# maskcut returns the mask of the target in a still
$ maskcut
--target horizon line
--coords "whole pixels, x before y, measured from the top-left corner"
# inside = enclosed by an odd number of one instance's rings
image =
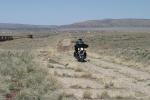
[[[69,24],[34,24],[30,23],[32,24],[27,23],[15,22],[5,22],[7,23],[3,22],[1,23],[0,21],[0,24],[15,24],[20,25],[18,24],[23,25],[27,25],[40,26],[57,26],[68,25],[82,22],[91,21],[104,20],[118,20],[122,19],[133,20],[131,19],[138,20],[150,20],[150,18],[103,18],[99,19],[92,19],[79,21],[73,22]]]

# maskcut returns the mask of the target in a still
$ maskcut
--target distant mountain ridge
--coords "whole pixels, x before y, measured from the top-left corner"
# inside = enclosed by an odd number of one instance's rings
[[[37,25],[25,24],[21,24],[7,23],[0,23],[0,32],[48,32],[53,30],[57,30],[56,29],[57,26],[53,25]]]
[[[37,25],[25,24],[21,24],[7,23],[0,23],[0,27],[1,29],[4,28],[55,28],[57,26],[55,25]]]
[[[109,27],[150,27],[150,19],[105,19],[101,20],[90,20],[81,22],[75,23],[68,25],[64,25],[60,27],[64,28],[94,28]]]
[[[78,28],[106,28],[121,27],[125,28],[132,27],[130,28],[135,27],[143,27],[150,28],[150,19],[105,19],[101,20],[91,20],[80,22],[75,23],[67,25],[59,25],[61,26],[53,25],[35,25],[25,24],[21,24],[5,23],[0,23],[0,31],[6,31],[4,30],[15,31],[19,31],[17,30],[22,31],[22,30],[25,31],[48,31],[60,29]]]

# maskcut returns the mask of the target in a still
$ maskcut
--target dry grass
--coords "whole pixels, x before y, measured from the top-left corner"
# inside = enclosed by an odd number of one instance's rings
[[[70,93],[62,92],[57,100],[77,100],[75,96],[73,95],[75,94]]]
[[[54,76],[63,77],[68,77],[73,78],[74,76],[67,73],[60,73],[56,71],[54,71]]]
[[[85,72],[85,73],[80,76],[80,77],[85,78],[93,78],[91,73],[87,72]]]
[[[49,78],[46,70],[41,68],[37,62],[34,62],[34,56],[33,56],[28,53],[21,53],[4,52],[0,53],[0,67],[0,81],[0,97],[6,97],[7,94],[17,93],[16,96],[16,100],[23,100],[21,99],[30,100],[36,100],[40,98],[48,97],[49,98],[43,100],[58,100],[56,99],[52,98],[56,96],[51,96],[52,91],[57,90],[58,86],[54,83],[57,83],[57,80],[52,76]],[[114,60],[114,63],[119,63],[119,64],[123,63],[127,64],[134,65],[137,63],[141,63],[141,64],[146,66],[150,64],[150,45],[149,47],[150,39],[150,34],[148,33],[134,33],[112,32],[104,32],[104,34],[97,32],[99,33],[93,34],[80,34],[82,33],[77,34],[73,34],[75,39],[79,38],[77,37],[82,37],[89,46],[87,53],[91,51],[95,53],[100,55],[100,57],[98,56],[97,59],[99,58],[103,59],[109,57],[107,58],[111,60],[110,61]],[[30,40],[29,39],[19,40],[15,40],[11,42],[1,43],[0,48],[15,49],[13,48],[17,49],[21,48],[24,49],[29,48],[31,47],[35,49],[41,47],[43,48],[47,46],[52,46],[55,48],[57,44],[57,41],[63,38],[65,38],[61,36],[51,37],[46,38]],[[74,78],[74,77],[89,78],[93,78],[94,75],[85,72],[85,74],[81,75],[68,75],[67,73],[61,74],[63,73],[54,72],[54,75]],[[110,96],[107,91],[105,91],[100,94],[96,96],[99,98],[104,99],[110,98]],[[104,86],[105,90],[114,87],[114,83],[108,82],[109,83],[104,83]],[[64,68],[68,69],[75,70],[75,72],[84,72],[81,68],[77,68],[77,69],[69,67],[67,63]],[[91,92],[87,91],[83,94],[83,97],[87,98],[91,98],[92,94]],[[119,95],[113,98],[114,99],[120,99],[125,98]],[[74,85],[73,88],[83,88],[78,85]],[[48,63],[58,63],[54,61],[50,59]],[[55,66],[48,66],[49,68],[53,68]],[[116,58],[120,59],[117,62]],[[133,61],[133,64],[128,63]],[[104,68],[108,68],[107,66]],[[142,67],[143,71],[144,67]],[[102,81],[101,78],[100,81]],[[62,100],[61,97],[60,100]]]
[[[70,88],[77,89],[82,89],[83,87],[77,84],[78,85],[74,85],[70,86]]]
[[[114,83],[110,81],[111,82],[107,82],[107,84],[105,81],[104,85],[105,89],[111,88],[114,87]]]
[[[104,32],[103,34],[99,32],[91,34],[81,34],[84,35],[83,38],[86,42],[86,43],[90,45],[90,49],[89,47],[88,50],[96,53],[100,53],[99,54],[103,59],[105,56],[109,56],[113,57],[121,59],[119,60],[121,61],[117,63],[121,63],[123,62],[128,63],[129,61],[135,62],[131,65],[135,65],[135,63],[140,63],[149,65],[150,63],[150,49],[149,45],[150,39],[150,34],[148,33],[144,33],[126,32],[128,33],[122,32]],[[78,34],[78,38],[79,37],[82,35]]]
[[[126,100],[131,99],[135,99],[137,98],[131,95],[127,96],[117,95],[114,97],[111,98],[122,100],[120,99],[128,99]]]
[[[47,67],[50,68],[54,68],[54,66],[50,64],[48,64]]]
[[[83,98],[87,99],[91,99],[92,97],[92,93],[89,91],[84,91],[83,96]]]
[[[0,83],[2,88],[0,88],[0,93],[2,97],[10,99],[15,98],[15,100],[37,100],[41,99],[44,95],[48,94],[55,90],[59,87],[59,85],[55,77],[51,76],[47,71],[47,70],[41,67],[40,67],[38,63],[34,61],[34,55],[31,54],[27,52],[0,52],[0,74],[1,78]],[[14,94],[16,95],[13,95]]]
[[[63,72],[62,77],[74,77],[74,76],[67,73],[64,73]]]
[[[97,95],[97,98],[104,99],[110,98],[110,97],[107,91],[104,91],[100,94],[102,95]]]
[[[78,72],[82,72],[84,70],[82,68],[78,67],[74,69],[76,70],[74,71]]]

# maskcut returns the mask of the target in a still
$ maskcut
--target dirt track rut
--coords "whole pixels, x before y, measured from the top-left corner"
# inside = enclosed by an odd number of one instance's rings
[[[64,87],[60,89],[60,91],[65,92],[66,95],[70,96],[70,95],[74,96],[79,100],[87,99],[98,100],[102,99],[111,100],[150,100],[150,73],[131,68],[127,66],[121,65],[103,60],[104,59],[99,59],[89,58],[89,61],[84,63],[77,62],[73,57],[71,52],[67,52],[65,53],[59,53],[52,57],[47,54],[43,54],[43,59],[44,59],[48,59],[43,61],[48,64],[49,70],[50,73],[57,77],[57,79],[61,82],[63,86]],[[47,57],[45,58],[45,56],[49,56]]]

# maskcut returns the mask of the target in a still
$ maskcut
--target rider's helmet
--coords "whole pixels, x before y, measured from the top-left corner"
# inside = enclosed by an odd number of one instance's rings
[[[80,38],[79,38],[77,42],[77,44],[84,44],[83,40]]]

